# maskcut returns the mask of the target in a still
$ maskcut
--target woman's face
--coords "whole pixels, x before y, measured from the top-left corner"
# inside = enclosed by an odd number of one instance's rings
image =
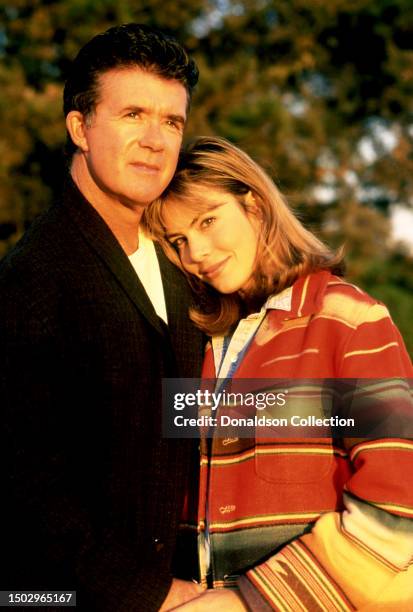
[[[202,212],[197,212],[176,200],[165,203],[163,213],[166,229],[167,238],[175,247],[185,270],[211,285],[220,292],[227,294],[242,290],[253,273],[258,242],[259,222],[255,214],[247,213],[231,193],[214,189],[200,187],[197,193],[197,209],[201,208]],[[245,196],[251,199],[251,205],[254,206],[252,195]]]

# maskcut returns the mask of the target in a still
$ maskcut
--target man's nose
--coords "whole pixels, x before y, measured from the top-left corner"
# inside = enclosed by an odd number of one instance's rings
[[[148,148],[154,151],[161,151],[164,147],[164,140],[162,132],[161,125],[156,121],[148,121],[145,125],[143,131],[140,136],[139,141],[140,145],[145,148]]]

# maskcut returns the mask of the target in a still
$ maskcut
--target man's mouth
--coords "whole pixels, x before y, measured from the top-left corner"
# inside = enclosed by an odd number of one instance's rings
[[[159,172],[160,168],[159,166],[155,164],[151,164],[143,162],[134,162],[131,164],[137,171],[142,172],[150,174],[154,174],[158,172]]]

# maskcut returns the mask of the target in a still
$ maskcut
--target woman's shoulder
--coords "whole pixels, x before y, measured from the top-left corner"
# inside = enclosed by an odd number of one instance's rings
[[[320,311],[326,316],[338,317],[351,326],[356,326],[364,322],[373,322],[390,317],[389,311],[385,305],[378,300],[371,296],[358,286],[353,284],[338,276],[331,275],[326,285]]]

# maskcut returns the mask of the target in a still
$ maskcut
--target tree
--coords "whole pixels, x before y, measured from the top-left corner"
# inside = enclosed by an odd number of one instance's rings
[[[0,137],[1,161],[0,256],[60,190],[63,162],[64,123],[60,113],[60,96],[67,65],[82,44],[94,34],[114,24],[133,20],[155,25],[177,36],[195,56],[201,68],[201,79],[195,97],[187,137],[197,134],[220,134],[244,148],[269,171],[306,223],[333,245],[346,242],[350,279],[372,288],[370,273],[376,267],[389,270],[385,286],[404,292],[404,304],[413,305],[408,280],[412,261],[406,254],[394,253],[388,222],[389,205],[396,202],[413,205],[412,129],[413,99],[413,6],[410,0],[192,0],[181,0],[171,3],[155,0],[13,0],[3,0],[0,10],[0,120],[3,127]],[[397,324],[407,329],[407,309],[393,299]],[[398,272],[393,281],[389,269],[397,258]]]

